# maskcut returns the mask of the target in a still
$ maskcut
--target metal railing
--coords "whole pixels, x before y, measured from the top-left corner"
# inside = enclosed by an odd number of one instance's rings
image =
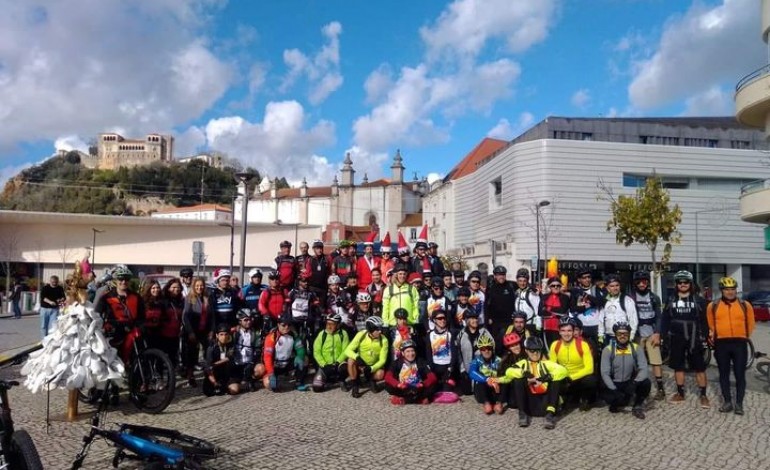
[[[753,181],[742,186],[740,192],[741,196],[742,196],[770,188],[770,179],[759,180]]]
[[[738,82],[735,89],[736,93],[740,91],[740,90],[756,80],[770,73],[770,63],[745,76]]]

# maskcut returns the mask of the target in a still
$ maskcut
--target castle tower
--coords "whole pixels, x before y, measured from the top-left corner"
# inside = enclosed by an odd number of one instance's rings
[[[343,163],[343,167],[341,171],[342,175],[340,186],[346,187],[345,186],[349,187],[354,185],[354,176],[355,170],[353,169],[352,162],[350,155],[350,152],[348,152]]]
[[[404,216],[403,189],[403,177],[405,168],[403,164],[403,160],[399,150],[397,150],[392,162],[391,169],[392,172],[390,185],[386,186],[386,206],[381,229],[392,233],[396,233],[398,229],[398,224],[402,221]]]
[[[339,196],[338,200],[339,208],[339,221],[347,225],[357,225],[354,219],[354,193],[355,189],[354,184],[354,171],[350,154],[348,151],[343,164],[341,179],[339,190]]]
[[[391,177],[391,184],[399,184],[403,183],[404,167],[402,162],[403,162],[400,152],[400,149],[397,149],[396,153],[393,160],[391,167],[392,172]]]

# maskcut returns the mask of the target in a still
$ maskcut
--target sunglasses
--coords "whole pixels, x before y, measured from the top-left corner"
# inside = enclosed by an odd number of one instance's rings
[[[559,284],[552,284],[548,286],[551,288],[559,288],[563,287]]]

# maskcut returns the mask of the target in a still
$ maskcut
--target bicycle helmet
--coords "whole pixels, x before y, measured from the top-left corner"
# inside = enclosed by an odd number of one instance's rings
[[[371,333],[377,330],[381,330],[384,326],[383,322],[381,318],[376,316],[371,316],[366,320],[365,324],[367,331]]]
[[[292,243],[286,240],[285,240],[280,243],[280,248],[290,248],[292,247]]]
[[[405,340],[401,343],[399,348],[401,352],[403,352],[407,349],[412,348],[412,349],[416,349],[416,343],[412,340],[410,339],[406,339],[408,340]]]
[[[217,333],[228,333],[229,335],[230,331],[231,333],[229,325],[225,323],[219,323],[216,330]]]
[[[338,324],[342,322],[342,316],[338,313],[334,313],[332,314],[327,316],[326,321],[331,321]]]
[[[251,318],[251,311],[248,309],[241,309],[237,312],[236,316],[237,320],[241,320],[247,318]]]
[[[520,343],[521,339],[519,335],[516,332],[512,332],[507,334],[503,337],[503,345],[507,348]]]
[[[121,264],[114,267],[112,274],[112,278],[117,279],[129,279],[133,278],[133,274],[130,269],[129,269],[124,265]]]
[[[443,287],[443,279],[440,277],[432,277],[431,281],[430,283],[431,287]]]
[[[476,347],[480,350],[485,348],[492,349],[494,348],[494,344],[493,339],[486,335],[482,335],[484,336],[479,337],[476,343]]]
[[[730,277],[722,277],[719,281],[719,289],[737,288],[738,286],[737,282],[734,278]]]
[[[607,274],[604,279],[606,284],[610,284],[611,283],[616,282],[620,283],[620,277],[616,274]]]
[[[356,297],[356,303],[370,303],[372,300],[370,294],[366,292],[359,292]]]
[[[635,271],[633,275],[633,282],[637,283],[636,282],[641,280],[645,280],[650,281],[650,273],[646,271]]]
[[[394,317],[397,319],[407,319],[408,317],[408,312],[406,309],[402,308],[397,308],[394,312]]]
[[[472,279],[476,279],[480,281],[482,278],[480,271],[476,270],[474,270],[468,275],[468,279],[470,280]]]
[[[276,271],[270,271],[268,274],[268,279],[271,280],[279,280],[280,278],[280,274]]]
[[[583,328],[583,324],[579,317],[572,317],[571,320],[573,324],[574,328],[578,328],[582,330]]]
[[[529,280],[530,276],[530,275],[529,271],[525,268],[520,268],[519,270],[518,268],[516,275],[516,279],[523,278]]]
[[[465,310],[464,314],[464,318],[468,319],[471,318],[479,318],[480,315],[478,311],[477,311],[473,308],[469,308]]]
[[[194,273],[193,269],[189,268],[182,268],[179,273],[180,277],[192,277]]]
[[[312,241],[312,248],[324,248],[324,243],[320,240],[317,239]]]
[[[536,351],[542,352],[544,345],[542,340],[538,337],[534,336],[530,336],[524,340],[523,346],[525,350]]]
[[[570,326],[574,328],[576,325],[574,319],[571,317],[564,317],[560,319],[559,324],[559,328],[566,326]]]
[[[256,268],[252,268],[249,272],[248,274],[249,278],[253,278],[256,277],[262,278],[263,276],[263,274],[260,269]]]
[[[341,280],[339,276],[335,274],[333,274],[329,276],[327,280],[327,284],[331,285],[336,284],[340,284],[341,282]]]
[[[626,322],[618,322],[613,325],[613,333],[617,335],[618,331],[622,331],[621,330],[625,331],[629,333],[631,332],[631,326]]]
[[[496,265],[493,270],[493,274],[503,274],[503,275],[507,274],[507,270],[504,266],[500,265]]]
[[[692,273],[686,270],[681,270],[676,273],[675,272],[674,279],[676,281],[687,281],[691,283],[692,283],[694,278]]]

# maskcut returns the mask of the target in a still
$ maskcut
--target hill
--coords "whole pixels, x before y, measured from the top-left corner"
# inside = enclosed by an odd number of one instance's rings
[[[76,151],[62,155],[53,157],[40,164],[24,170],[18,175],[7,182],[0,197],[0,208],[13,210],[84,213],[111,215],[145,215],[145,211],[133,210],[137,206],[148,206],[159,207],[168,206],[181,207],[204,203],[213,203],[229,205],[236,192],[235,174],[240,170],[231,166],[220,169],[211,167],[205,162],[195,161],[188,163],[156,164],[140,167],[103,170],[84,168]],[[260,181],[259,171],[248,168],[256,176],[249,181],[252,187]],[[284,179],[279,179],[279,186],[288,187]]]

